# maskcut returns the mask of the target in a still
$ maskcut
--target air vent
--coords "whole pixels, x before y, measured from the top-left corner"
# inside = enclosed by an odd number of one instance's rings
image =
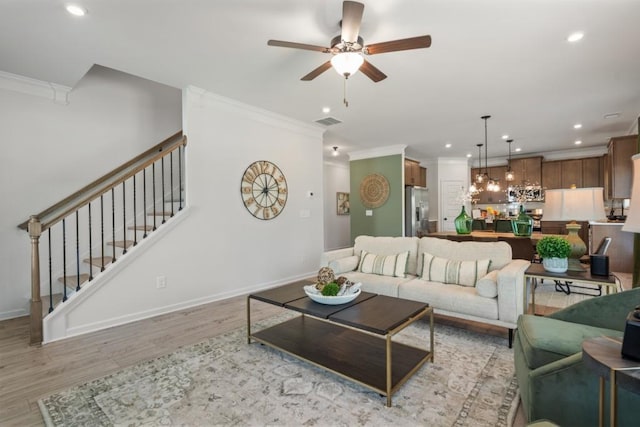
[[[319,119],[314,122],[327,126],[335,125],[343,122],[333,117],[324,117],[326,118]]]

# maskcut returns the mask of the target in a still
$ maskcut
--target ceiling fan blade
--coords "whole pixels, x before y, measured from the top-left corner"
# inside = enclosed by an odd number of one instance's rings
[[[305,81],[309,81],[314,79],[321,74],[331,68],[331,62],[327,61],[306,75],[301,78],[301,80]]]
[[[403,39],[392,41],[377,43],[365,46],[363,50],[365,54],[371,55],[390,52],[423,48],[427,48],[431,46],[431,36],[426,35],[416,37]]]
[[[299,49],[315,51],[326,53],[330,53],[332,49],[325,47],[319,46],[300,43],[291,42],[275,40],[268,40],[268,45],[271,46],[292,48]]]
[[[353,43],[357,42],[364,9],[364,4],[352,1],[343,1],[343,15],[341,24],[342,28],[341,37],[343,41]]]
[[[369,62],[365,60],[359,69],[359,70],[373,81],[378,82],[387,78],[387,76],[377,68]]]

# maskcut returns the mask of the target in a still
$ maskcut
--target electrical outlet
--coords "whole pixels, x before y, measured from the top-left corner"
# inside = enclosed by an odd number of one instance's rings
[[[157,289],[162,289],[166,288],[167,283],[166,281],[166,277],[164,276],[158,276],[156,280],[156,285]]]

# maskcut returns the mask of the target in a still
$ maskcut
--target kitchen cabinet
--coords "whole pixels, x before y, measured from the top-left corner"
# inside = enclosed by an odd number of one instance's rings
[[[542,163],[541,167],[542,175],[542,186],[546,189],[555,189],[562,188],[561,174],[562,166],[561,161],[547,161]]]
[[[583,187],[587,188],[592,187],[604,187],[604,157],[602,156],[598,157],[586,158],[582,159],[582,183]]]
[[[542,185],[547,189],[553,189],[570,188],[574,185],[576,188],[597,187],[604,187],[604,162],[603,157],[595,157],[593,158],[575,159],[551,161],[542,162]]]
[[[426,187],[426,168],[420,166],[419,162],[414,160],[409,159],[405,159],[404,163],[405,185]]]
[[[630,198],[633,167],[632,165],[631,156],[637,153],[638,135],[628,135],[630,136],[617,137],[611,138],[608,145],[608,160],[609,164],[607,170],[608,172],[606,193],[608,199],[619,199]]]
[[[542,156],[536,156],[536,157],[512,159],[511,162],[511,168],[514,173],[514,178],[513,185],[539,185],[541,182],[541,174]]]
[[[418,185],[422,187],[427,187],[427,169],[423,167],[420,167],[419,170],[419,183]]]
[[[583,187],[582,176],[583,174],[582,159],[574,159],[570,160],[561,160],[561,188],[573,188],[571,187],[581,188]]]

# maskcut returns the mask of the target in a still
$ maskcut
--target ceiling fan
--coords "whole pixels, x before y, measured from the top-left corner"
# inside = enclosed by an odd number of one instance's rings
[[[384,53],[430,47],[432,38],[428,35],[365,45],[359,34],[364,8],[364,4],[353,1],[343,1],[343,14],[341,22],[341,34],[331,39],[331,47],[325,47],[300,43],[275,40],[270,40],[266,43],[270,46],[285,47],[333,54],[332,58],[301,78],[304,82],[312,80],[333,66],[337,72],[347,78],[359,70],[373,81],[378,82],[388,77],[364,58],[363,55],[372,55]]]

